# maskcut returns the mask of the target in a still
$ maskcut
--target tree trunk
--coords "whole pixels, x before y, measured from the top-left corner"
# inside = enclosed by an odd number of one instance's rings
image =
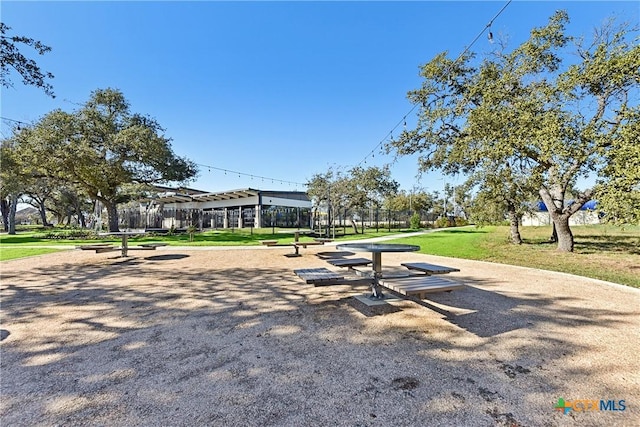
[[[570,217],[581,208],[591,195],[590,191],[584,193],[578,196],[570,206],[564,207],[564,188],[558,186],[549,188],[542,188],[539,193],[548,210],[554,225],[555,232],[557,235],[557,250],[564,252],[573,252],[574,246],[574,239],[569,224]]]
[[[522,244],[522,240],[519,231],[519,221],[520,219],[515,210],[510,207],[508,214],[510,225],[510,231],[511,239],[512,243],[518,245]]]
[[[107,210],[108,220],[108,228],[109,232],[119,232],[119,222],[118,217],[117,204],[104,202]]]
[[[358,228],[357,224],[353,218],[352,216],[351,218],[350,218],[353,229],[355,234],[358,234]]]
[[[80,225],[81,228],[85,229],[86,227],[86,220],[85,215],[81,212],[83,211],[78,211],[78,218]]]
[[[565,215],[561,215],[554,219],[555,228],[557,233],[557,250],[565,252],[573,252],[574,246],[574,239],[569,224],[569,216]]]
[[[47,222],[45,205],[44,201],[38,201],[38,208],[42,223],[44,227],[47,227],[51,225]]]
[[[8,232],[9,228],[9,204],[5,197],[1,199],[3,200],[0,200],[0,210],[2,217],[3,223],[3,227],[5,232]]]
[[[554,243],[558,241],[558,236],[556,228],[555,222],[552,221],[552,233],[550,237],[549,241]]]
[[[19,196],[13,194],[9,196],[9,201],[8,224],[8,235],[16,235],[16,226],[15,217],[17,209],[18,200]]]

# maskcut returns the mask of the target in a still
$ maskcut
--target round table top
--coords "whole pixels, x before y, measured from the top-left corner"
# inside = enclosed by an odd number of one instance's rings
[[[125,236],[146,234],[146,232],[144,231],[119,231],[117,232],[102,232],[98,233],[98,235],[103,236],[122,236],[127,235]]]
[[[279,230],[278,233],[287,234],[293,234],[297,233],[302,234],[309,234],[315,232],[315,230],[307,229],[285,229],[283,230]]]
[[[407,252],[418,251],[421,246],[402,244],[371,243],[346,243],[344,244],[340,244],[335,247],[338,249],[345,249],[357,251],[372,252]]]

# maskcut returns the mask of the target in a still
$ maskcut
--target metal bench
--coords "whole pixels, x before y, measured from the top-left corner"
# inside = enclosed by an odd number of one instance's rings
[[[324,260],[341,258],[340,259],[346,258],[344,257],[355,255],[353,252],[345,251],[323,251],[325,252],[320,252],[316,253],[316,256]]]
[[[414,276],[409,278],[389,279],[383,279],[379,282],[381,286],[407,296],[417,297],[419,299],[424,299],[428,293],[450,291],[461,288],[465,285],[446,278],[431,276]]]
[[[409,263],[401,263],[401,265],[411,270],[415,270],[423,272],[428,275],[441,274],[447,274],[453,272],[459,272],[460,270],[456,268],[449,267],[438,265],[421,262]]]
[[[340,258],[336,259],[327,259],[326,261],[330,264],[339,267],[343,267],[352,268],[356,266],[363,266],[371,264],[373,260],[362,258]]]
[[[333,240],[334,239],[326,238],[314,238],[314,241],[325,243],[332,242]]]
[[[95,244],[89,244],[76,246],[76,249],[87,250],[93,250],[97,253],[107,252],[112,251],[119,250],[120,248],[110,243],[99,243]]]
[[[294,273],[302,279],[309,284],[314,284],[314,286],[320,286],[334,284],[341,284],[344,279],[344,276],[332,271],[325,268],[312,268],[310,269],[300,269],[294,270]]]
[[[294,253],[286,255],[291,257],[300,256],[299,250],[300,248],[301,247],[306,249],[308,245],[309,246],[318,245],[323,245],[323,242],[318,242],[314,241],[310,242],[306,241],[308,242],[294,242],[290,244],[294,247]]]
[[[168,246],[168,244],[166,243],[143,243],[138,246],[145,247],[154,248],[154,249],[158,247]]]

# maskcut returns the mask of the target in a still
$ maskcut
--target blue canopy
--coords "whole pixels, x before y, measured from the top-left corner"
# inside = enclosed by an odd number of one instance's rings
[[[597,201],[595,200],[590,200],[583,205],[580,210],[596,210],[597,208]],[[548,210],[546,206],[543,201],[539,201],[537,204],[538,211],[547,212]],[[574,203],[574,202],[575,201],[571,200],[567,202],[568,206]]]

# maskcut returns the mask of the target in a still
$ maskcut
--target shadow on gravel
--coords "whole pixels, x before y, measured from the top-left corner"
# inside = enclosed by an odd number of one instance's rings
[[[492,384],[498,376],[506,381],[534,375],[536,366],[563,356],[578,358],[590,345],[574,343],[562,335],[532,339],[526,347],[510,349],[509,361],[492,355],[503,333],[543,325],[578,333],[582,327],[598,324],[613,331],[627,325],[630,314],[555,304],[576,296],[524,294],[515,297],[474,287],[473,278],[461,277],[471,286],[454,292],[431,295],[416,308],[410,301],[383,314],[369,315],[354,308],[352,296],[368,287],[315,288],[300,281],[289,268],[195,268],[181,263],[181,256],[161,255],[143,259],[109,260],[101,265],[60,264],[2,277],[2,406],[0,414],[5,425],[90,425],[311,425],[334,425],[343,422],[352,425],[388,425],[422,425],[427,418],[434,425],[468,425],[471,420],[486,426],[506,413],[511,421],[529,425],[543,407],[517,412],[506,403],[536,395],[540,390],[525,387],[507,395],[509,388]],[[543,384],[549,396],[566,385],[566,377]],[[588,368],[573,367],[572,375],[590,376]]]

